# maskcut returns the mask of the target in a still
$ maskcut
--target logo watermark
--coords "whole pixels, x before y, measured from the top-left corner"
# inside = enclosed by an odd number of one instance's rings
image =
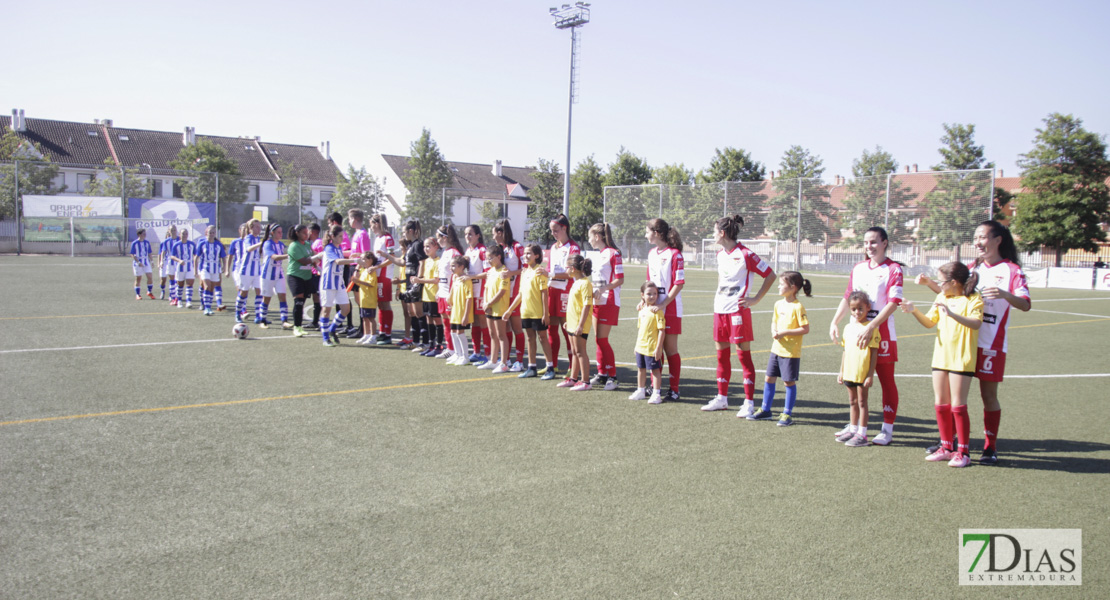
[[[1082,529],[959,529],[959,585],[1082,585]]]

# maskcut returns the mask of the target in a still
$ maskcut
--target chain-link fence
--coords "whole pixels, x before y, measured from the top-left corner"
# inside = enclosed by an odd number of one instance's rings
[[[492,228],[499,219],[509,219],[516,233],[523,231],[527,216],[528,201],[524,198],[514,198],[504,190],[480,190],[457,188],[436,188],[411,190],[406,198],[405,210],[402,219],[416,218],[426,227],[430,224],[437,227],[450,222],[457,228],[475,225],[480,227],[488,244],[492,239]]]
[[[645,238],[649,220],[659,217],[681,233],[687,265],[714,268],[717,246],[713,240],[714,221],[724,216],[739,214],[746,222],[740,233],[747,245],[775,265],[776,270],[791,269],[807,272],[846,272],[861,259],[862,235],[871,226],[885,227],[892,243],[888,255],[914,268],[934,267],[954,259],[968,259],[974,255],[971,243],[975,226],[993,214],[993,170],[911,173],[828,182],[818,179],[779,178],[760,182],[735,182],[693,185],[651,185],[606,187],[604,191],[604,220],[610,224],[628,262],[644,261],[650,248]]]

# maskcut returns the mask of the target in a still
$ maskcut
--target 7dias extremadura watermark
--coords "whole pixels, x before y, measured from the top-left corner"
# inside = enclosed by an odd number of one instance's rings
[[[959,529],[959,585],[1082,585],[1082,529]]]

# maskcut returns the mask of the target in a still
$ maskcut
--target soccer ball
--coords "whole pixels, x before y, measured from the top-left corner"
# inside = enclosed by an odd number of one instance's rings
[[[244,323],[237,323],[233,328],[233,337],[236,339],[246,339],[249,334],[249,330],[248,326]]]

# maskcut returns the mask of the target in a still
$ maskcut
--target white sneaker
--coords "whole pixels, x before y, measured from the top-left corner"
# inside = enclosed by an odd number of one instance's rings
[[[648,404],[652,404],[656,405],[661,404],[663,400],[658,390],[655,390],[652,395],[648,401]]]
[[[643,400],[648,397],[644,388],[638,388],[634,393],[629,396],[629,400]]]
[[[728,409],[728,401],[727,396],[725,396],[718,394],[707,404],[701,407],[701,411],[716,411]]]
[[[754,404],[749,404],[745,403],[741,408],[738,413],[737,417],[742,418],[746,418],[751,416],[756,413],[754,409]]]
[[[192,309],[193,306],[191,302],[187,302],[185,306],[186,309]]]
[[[454,352],[451,350],[446,348],[440,353],[436,355],[435,354],[435,358],[440,359],[450,359],[455,357]]]
[[[456,366],[469,366],[470,364],[466,356],[460,355],[449,361],[449,364]]]
[[[501,363],[495,363],[491,360],[487,360],[486,362],[481,364],[476,367],[476,369],[481,370],[493,370],[495,367],[500,365]]]
[[[502,362],[492,369],[492,374],[500,374],[504,373],[509,372],[509,367],[503,362]]]
[[[415,344],[412,349],[411,351],[414,353],[420,353],[424,352],[428,350],[428,347],[422,344]]]
[[[854,434],[854,430],[851,429],[852,425],[847,423],[844,428],[835,433],[833,437],[839,438],[848,434]]]
[[[510,372],[521,372],[524,370],[521,362],[516,360],[508,370]]]
[[[889,445],[892,440],[892,434],[884,430],[883,430],[871,440],[872,444],[883,446]]]
[[[606,381],[603,389],[606,391],[614,391],[618,389],[618,380],[614,377],[609,377]]]

